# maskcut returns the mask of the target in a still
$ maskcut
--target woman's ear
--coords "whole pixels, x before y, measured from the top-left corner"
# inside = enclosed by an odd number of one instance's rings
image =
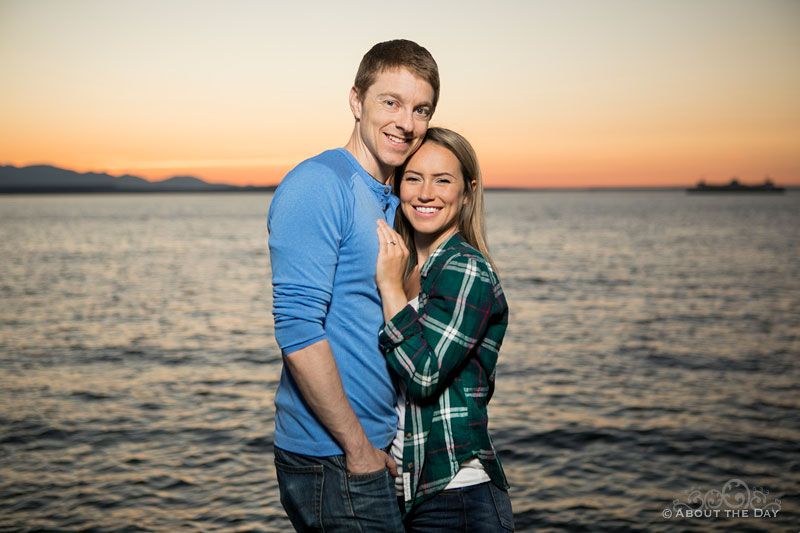
[[[472,179],[470,182],[471,193],[469,194],[464,194],[463,202],[462,203],[462,207],[467,205],[467,203],[471,201],[474,196],[474,192],[476,187],[476,180]]]

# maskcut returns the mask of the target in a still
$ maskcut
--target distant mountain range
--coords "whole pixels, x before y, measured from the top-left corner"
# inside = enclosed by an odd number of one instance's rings
[[[82,173],[47,165],[35,165],[26,167],[0,166],[0,193],[62,193],[85,192],[223,192],[246,191],[273,191],[275,186],[258,187],[254,186],[238,186],[207,182],[193,176],[176,176],[160,181],[149,181],[137,176],[125,175],[117,177],[104,173]]]

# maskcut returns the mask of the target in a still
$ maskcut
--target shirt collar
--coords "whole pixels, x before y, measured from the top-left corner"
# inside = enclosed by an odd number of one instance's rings
[[[381,206],[391,205],[399,200],[392,194],[392,187],[388,184],[382,184],[368,173],[349,151],[343,148],[338,148],[338,150],[345,155],[364,183],[373,193]]]
[[[456,245],[464,240],[459,231],[456,231],[436,248],[427,259],[420,271],[421,278],[426,277],[437,257],[443,253],[449,248]]]

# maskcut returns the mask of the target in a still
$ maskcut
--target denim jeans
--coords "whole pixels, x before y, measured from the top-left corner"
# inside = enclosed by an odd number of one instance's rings
[[[388,469],[366,474],[351,474],[346,469],[344,456],[314,457],[296,454],[274,447],[274,452],[281,502],[296,531],[382,532],[403,533],[403,525],[394,490],[393,481]]]
[[[411,510],[405,519],[406,531],[418,533],[433,532],[439,533],[443,532],[506,533],[514,530],[514,525],[510,499],[507,492],[490,482],[480,484],[457,489],[445,490]]]

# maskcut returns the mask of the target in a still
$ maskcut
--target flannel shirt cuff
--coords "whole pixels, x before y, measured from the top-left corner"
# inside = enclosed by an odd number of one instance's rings
[[[421,326],[419,325],[417,312],[410,304],[407,305],[384,325],[379,332],[379,343],[382,350],[386,352],[401,344],[407,339],[422,332]]]

